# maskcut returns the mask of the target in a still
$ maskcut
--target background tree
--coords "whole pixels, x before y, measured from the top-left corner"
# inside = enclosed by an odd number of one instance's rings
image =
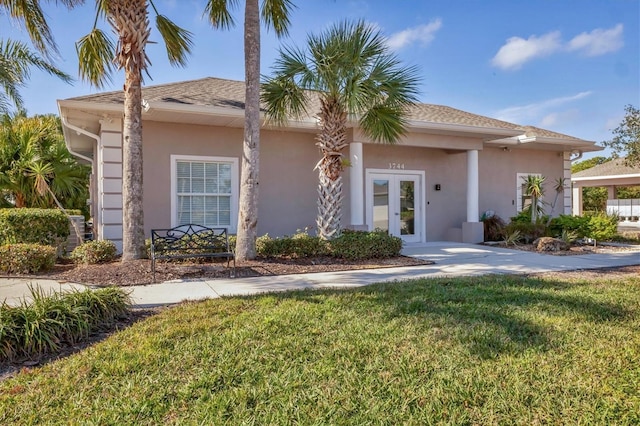
[[[613,130],[614,137],[611,140],[603,142],[603,145],[612,149],[615,157],[620,156],[624,156],[626,165],[632,167],[640,167],[640,110],[632,105],[628,104],[625,108],[625,115],[619,126]]]
[[[8,39],[0,39],[0,88],[0,114],[7,114],[13,105],[19,110],[23,108],[23,102],[18,89],[25,85],[30,77],[30,70],[34,67],[57,77],[67,82],[72,81],[71,77],[54,66],[51,60],[59,52],[38,0],[0,0],[0,15],[4,13],[24,27],[37,51],[43,54],[44,58],[29,48],[26,44]],[[83,2],[81,0],[57,0],[70,8]]]
[[[70,208],[77,209],[86,208],[85,202],[88,197],[89,167],[81,165],[69,154],[64,143],[60,119],[53,115],[46,115],[27,117],[23,112],[13,115],[4,115],[0,124],[0,202],[3,206],[28,207],[56,207],[54,196],[66,210]]]
[[[316,166],[319,172],[317,228],[319,237],[326,239],[334,238],[340,233],[343,191],[341,174],[346,164],[343,152],[348,145],[346,133],[349,118],[356,120],[364,133],[375,142],[395,143],[405,132],[407,109],[417,98],[419,80],[416,67],[403,67],[397,58],[389,52],[385,38],[372,27],[361,21],[354,23],[345,21],[333,26],[318,36],[308,35],[306,51],[291,46],[280,50],[280,55],[273,68],[274,75],[263,84],[263,98],[268,118],[280,124],[286,123],[287,117],[300,118],[308,114],[307,110],[311,96],[319,96],[321,110],[317,111],[320,131],[316,138],[322,157]]]
[[[146,71],[150,62],[145,51],[151,32],[148,16],[148,8],[150,3],[156,15],[156,27],[165,43],[168,57],[172,65],[184,66],[192,44],[191,33],[181,28],[164,16],[158,13],[153,3],[146,0],[96,0],[97,14],[92,31],[78,42],[76,47],[78,53],[81,77],[97,87],[102,87],[104,83],[110,80],[114,65],[125,72],[124,93],[123,153],[123,246],[122,261],[128,261],[146,256],[144,229],[143,206],[142,109],[142,71]],[[95,26],[100,17],[106,18],[118,38],[115,46],[106,34]]]
[[[243,150],[243,160],[241,166],[238,225],[237,233],[236,254],[238,260],[254,259],[256,255],[256,246],[258,215],[259,153],[260,141],[260,8],[257,0],[245,0],[244,43],[245,65],[245,116]],[[272,27],[278,36],[286,35],[289,27],[289,15],[293,5],[290,0],[264,0],[262,4],[262,18],[268,27]],[[238,0],[208,0],[205,11],[213,28],[229,28],[235,24],[229,10],[239,4]]]
[[[603,187],[582,187],[583,211],[606,211],[606,203],[608,196],[607,188]],[[572,164],[571,170],[572,174],[576,173],[610,161],[610,158],[601,156],[598,156]]]

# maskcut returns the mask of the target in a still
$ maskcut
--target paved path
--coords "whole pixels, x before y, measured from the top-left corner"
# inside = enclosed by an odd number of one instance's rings
[[[640,264],[640,245],[634,252],[621,252],[606,254],[592,254],[565,256],[557,256],[485,246],[456,243],[439,242],[407,247],[402,254],[436,262],[432,265],[334,272],[235,279],[197,280],[179,280],[150,285],[129,287],[134,303],[139,306],[154,306],[176,303],[186,300],[196,300],[226,296],[258,294],[266,292],[313,288],[352,288],[376,283],[428,277],[453,276],[474,276],[486,274],[513,274],[611,267]],[[28,294],[28,280],[10,280],[0,279],[0,301],[6,298],[8,303],[18,303],[21,298]],[[50,280],[40,280],[32,282],[48,291],[79,287],[73,284],[60,284]]]

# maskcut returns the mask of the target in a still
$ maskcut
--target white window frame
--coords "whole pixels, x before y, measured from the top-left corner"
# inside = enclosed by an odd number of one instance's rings
[[[517,173],[516,194],[516,215],[520,213],[523,209],[523,204],[522,200],[523,194],[522,188],[524,181],[529,175],[539,177],[544,176],[540,173]],[[539,205],[542,205],[542,200],[538,200]]]
[[[171,226],[174,227],[178,225],[177,220],[177,204],[177,161],[226,163],[231,164],[231,200],[230,225],[225,227],[230,234],[235,234],[237,231],[237,223],[239,203],[239,160],[235,157],[194,156],[190,155],[170,155],[171,201]]]

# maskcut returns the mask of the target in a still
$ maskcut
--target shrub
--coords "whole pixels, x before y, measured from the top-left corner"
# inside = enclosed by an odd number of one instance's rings
[[[19,357],[31,357],[59,350],[64,342],[72,344],[86,338],[93,331],[113,323],[115,319],[126,314],[129,308],[130,302],[129,295],[119,288],[109,288],[97,290],[75,291],[45,295],[42,290],[31,288],[32,302],[23,301],[20,306],[12,307],[3,302],[0,306],[0,360],[12,360]]]
[[[66,239],[69,235],[69,221],[62,211],[55,209],[15,208],[9,208],[5,209],[0,209],[0,244],[5,244],[26,243],[56,246]]]
[[[300,231],[292,236],[287,236],[279,238],[271,238],[266,234],[258,238],[256,242],[256,251],[259,256],[268,257],[310,257],[324,255],[328,254],[327,243],[316,236],[311,236],[305,231]]]
[[[378,230],[370,232],[344,230],[342,235],[330,241],[329,244],[332,256],[349,260],[358,260],[372,258],[381,258],[399,256],[402,248],[402,240],[397,237],[389,235],[387,232]]]
[[[617,233],[618,217],[614,215],[608,215],[605,213],[597,213],[599,214],[592,215],[588,217],[583,230],[583,233],[585,237],[591,238],[597,241],[604,241],[612,239]]]
[[[503,219],[496,215],[488,216],[481,219],[484,225],[484,241],[501,241],[504,237],[504,233],[505,223]]]
[[[112,241],[106,240],[95,240],[86,242],[75,248],[71,254],[70,258],[76,263],[81,264],[94,264],[108,262],[114,260],[117,254],[117,250],[115,245]]]
[[[540,222],[536,223],[516,221],[508,224],[505,228],[505,234],[512,234],[516,231],[518,231],[521,239],[526,244],[530,244],[535,240],[547,234],[547,228],[545,224]]]
[[[614,215],[608,215],[604,213],[588,213],[580,216],[561,215],[551,221],[550,229],[553,235],[561,235],[563,231],[569,231],[575,233],[578,238],[591,238],[597,241],[608,240],[614,238],[617,233],[618,217]]]
[[[47,245],[31,244],[17,243],[19,244],[6,244],[0,246],[0,271],[8,273],[33,273],[52,268],[55,263],[56,257],[56,248]]]

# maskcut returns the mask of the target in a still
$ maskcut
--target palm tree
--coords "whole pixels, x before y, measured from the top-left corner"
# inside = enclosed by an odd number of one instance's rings
[[[172,65],[184,66],[192,44],[191,33],[181,28],[164,16],[158,13],[152,1],[144,0],[96,0],[97,6],[96,20],[92,31],[77,42],[77,48],[81,77],[97,87],[102,87],[110,78],[114,64],[125,72],[124,95],[123,152],[123,249],[122,260],[127,261],[144,257],[146,253],[144,239],[143,215],[142,136],[142,71],[147,69],[149,62],[145,49],[148,43],[151,30],[148,18],[148,7],[150,3],[156,15],[156,26],[165,43],[169,60]],[[117,36],[117,45],[113,44],[106,34],[95,26],[99,17],[105,17]]]
[[[260,11],[258,0],[245,0],[244,44],[245,60],[245,117],[243,151],[243,160],[241,168],[239,206],[239,213],[236,248],[236,257],[240,260],[254,259],[256,255],[256,247],[258,212],[259,154],[260,130]],[[268,26],[273,28],[278,36],[286,35],[290,23],[288,17],[293,6],[291,0],[265,0],[262,5],[262,17]],[[234,24],[229,8],[237,5],[237,0],[208,0],[205,11],[213,28],[228,28]]]
[[[57,68],[51,63],[50,59],[57,54],[58,50],[39,1],[35,0],[26,1],[0,0],[0,13],[5,12],[23,26],[27,31],[36,50],[46,56],[44,58],[31,51],[25,43],[9,40],[0,40],[0,85],[3,89],[0,93],[0,114],[8,113],[12,104],[19,110],[23,108],[23,103],[18,89],[24,85],[30,76],[30,68],[35,67],[68,82],[72,80],[70,76]],[[58,0],[70,9],[84,0]]]
[[[346,21],[335,25],[319,36],[309,35],[307,41],[307,51],[292,47],[283,48],[274,66],[274,75],[263,84],[262,100],[266,103],[266,113],[269,118],[279,124],[285,123],[288,117],[299,118],[307,115],[307,109],[312,96],[319,96],[320,110],[316,112],[320,130],[316,138],[322,157],[316,166],[319,170],[317,234],[322,238],[330,239],[339,235],[342,211],[343,190],[341,173],[347,164],[343,151],[348,145],[346,134],[347,126],[350,118],[354,119],[365,134],[376,142],[395,143],[405,132],[407,108],[416,100],[419,80],[416,67],[403,67],[397,58],[389,52],[385,38],[372,27],[361,21],[352,24]]]
[[[530,212],[531,218],[531,222],[535,224],[539,216],[543,213],[541,204],[541,200],[544,195],[544,191],[543,184],[545,180],[545,177],[540,175],[528,175],[523,177],[524,185],[524,193],[531,198]]]
[[[28,117],[23,113],[12,115],[4,115],[0,124],[0,198],[4,206],[27,207],[53,207],[61,202],[59,207],[76,208],[80,206],[70,204],[75,200],[87,197],[89,171],[87,166],[80,166],[65,148],[60,119],[52,115]]]

